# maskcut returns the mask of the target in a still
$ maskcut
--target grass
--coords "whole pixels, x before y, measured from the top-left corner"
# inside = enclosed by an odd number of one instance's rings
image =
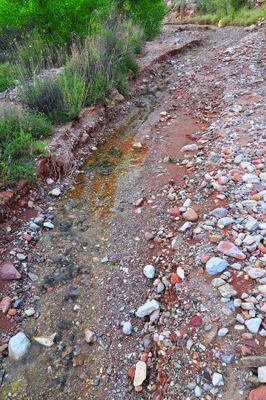
[[[45,152],[45,145],[40,139],[46,137],[52,133],[52,124],[43,116],[39,116],[28,113],[14,106],[5,106],[0,112],[0,175],[2,183],[5,182],[14,182],[23,177],[31,181],[36,176],[36,172],[33,160],[36,155],[41,152]]]
[[[0,92],[4,92],[7,89],[14,85],[15,81],[14,69],[12,65],[8,62],[7,63],[1,64],[0,65]]]

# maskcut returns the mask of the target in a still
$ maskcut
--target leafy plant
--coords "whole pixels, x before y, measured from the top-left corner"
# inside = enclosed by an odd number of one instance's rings
[[[32,159],[34,154],[40,151],[40,141],[36,141],[33,137],[39,137],[46,136],[51,133],[51,123],[41,115],[41,117],[33,116],[13,106],[6,106],[0,111],[0,156],[1,160],[0,167],[0,175],[4,180],[15,181],[20,178],[34,179],[35,169]]]

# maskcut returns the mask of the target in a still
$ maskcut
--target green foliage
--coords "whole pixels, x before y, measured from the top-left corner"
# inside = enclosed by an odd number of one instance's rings
[[[143,27],[145,34],[148,38],[155,36],[160,30],[161,23],[166,13],[166,8],[165,4],[163,0],[116,0],[117,5],[119,10],[124,10],[125,13],[132,18],[134,22],[139,24]]]
[[[14,85],[14,78],[15,78],[14,74],[14,70],[13,66],[9,63],[4,63],[6,64],[0,64],[0,92],[2,92]]]
[[[39,140],[36,147],[36,137],[40,138],[51,134],[51,123],[42,116],[31,115],[15,107],[4,107],[0,112],[0,175],[3,180],[15,181],[21,178],[31,179],[34,177],[35,171],[34,165],[32,161],[33,155],[43,150],[45,146],[41,147]]]

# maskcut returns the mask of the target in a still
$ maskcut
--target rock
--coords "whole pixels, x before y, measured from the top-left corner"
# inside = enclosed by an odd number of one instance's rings
[[[152,339],[150,335],[145,335],[143,339],[143,345],[145,349],[151,349],[152,347]]]
[[[253,32],[259,29],[258,28],[256,25],[253,24],[249,26],[244,28],[244,31]]]
[[[171,209],[170,210],[170,216],[175,217],[176,217],[180,216],[180,212],[179,208],[175,207]]]
[[[258,279],[266,276],[266,270],[265,270],[258,268],[252,268],[247,272],[249,276],[253,279]]]
[[[147,367],[145,362],[143,361],[139,361],[136,363],[136,367],[135,374],[133,384],[136,388],[136,386],[141,386],[143,382],[146,378],[147,372]]]
[[[228,334],[228,329],[226,328],[221,328],[218,332],[218,336],[221,337],[226,336],[227,332]]]
[[[218,250],[224,254],[226,254],[226,255],[237,259],[242,260],[246,258],[245,254],[240,251],[233,243],[225,241],[221,241],[218,246]]]
[[[257,368],[266,365],[266,356],[264,355],[257,355],[255,356],[245,357],[240,360],[243,366],[244,367]]]
[[[51,194],[53,196],[57,197],[61,195],[61,192],[59,188],[54,188],[53,190],[48,193]]]
[[[184,232],[188,229],[191,228],[192,224],[192,222],[185,222],[181,227],[179,230],[179,231]]]
[[[222,296],[225,297],[229,297],[229,298],[237,295],[237,291],[229,284],[227,283],[224,285],[219,287],[218,289]]]
[[[228,364],[232,364],[235,359],[235,355],[234,354],[226,355],[222,354],[221,357],[222,361]]]
[[[53,335],[45,337],[46,336],[42,337],[35,337],[34,340],[42,345],[46,347],[51,347],[54,343],[54,339],[56,335],[56,333],[53,334]]]
[[[123,333],[127,335],[130,335],[132,332],[132,326],[130,322],[129,321],[122,323],[123,325]]]
[[[245,225],[245,229],[249,231],[250,232],[254,232],[257,228],[258,230],[259,225],[258,221],[254,218],[253,217],[249,218],[249,219]]]
[[[50,185],[55,182],[54,181],[54,180],[50,178],[47,178],[46,182],[49,186]]]
[[[263,367],[259,367],[258,370],[258,378],[261,383],[265,383],[266,381],[266,366],[261,366]]]
[[[152,279],[154,278],[155,272],[155,268],[151,265],[146,265],[143,269],[144,274],[147,278]]]
[[[189,221],[194,222],[198,220],[198,216],[196,212],[193,209],[189,208],[188,208],[183,215],[184,218]]]
[[[32,236],[27,233],[24,233],[22,236],[24,240],[28,241],[29,243],[32,239]]]
[[[102,257],[101,263],[105,263],[109,261],[108,257],[106,255],[103,259]]]
[[[176,271],[177,274],[183,281],[185,277],[184,270],[182,268],[178,267]]]
[[[0,304],[0,310],[1,310],[3,314],[7,314],[7,313],[9,310],[10,309],[12,300],[11,299],[8,295],[7,297],[3,298]]]
[[[0,280],[19,279],[21,278],[21,275],[14,266],[12,262],[10,261],[4,261],[0,266]]]
[[[247,173],[243,175],[242,179],[244,182],[253,183],[259,183],[260,181],[259,177],[256,175],[251,173]]]
[[[245,325],[246,325],[250,332],[254,333],[258,333],[260,326],[262,322],[262,319],[260,318],[252,318],[250,319],[245,321]]]
[[[251,391],[249,395],[248,400],[265,400],[266,398],[266,385],[263,385]]]
[[[38,225],[42,224],[44,220],[44,217],[40,216],[38,216],[34,218],[34,223]]]
[[[211,214],[215,216],[215,217],[219,219],[223,218],[227,216],[228,212],[226,209],[221,207],[222,208],[217,208],[212,211]]]
[[[20,261],[24,261],[26,258],[26,256],[25,255],[21,253],[17,253],[16,256]]]
[[[215,338],[217,333],[218,329],[217,325],[211,326],[211,329],[208,331],[204,333],[204,340],[207,345],[211,344]]]
[[[257,288],[259,292],[263,294],[264,295],[266,295],[266,285],[259,285]]]
[[[223,228],[229,225],[234,223],[236,221],[232,218],[228,217],[222,217],[224,218],[220,218],[217,223],[217,226],[222,229]]]
[[[198,386],[196,386],[195,389],[195,397],[201,397],[202,393],[202,389]]]
[[[218,372],[214,372],[212,379],[212,382],[213,386],[223,386],[224,384],[222,374],[216,373]]]
[[[144,200],[143,198],[139,198],[135,203],[135,206],[138,207],[139,207],[143,204]]]
[[[193,151],[198,150],[198,146],[195,144],[191,144],[183,146],[181,150],[182,152],[189,151]]]
[[[30,342],[29,340],[23,332],[19,332],[19,333],[12,337],[9,342],[8,349],[9,353],[9,357],[13,358],[14,360],[18,360],[24,356],[28,351],[30,347]]]
[[[228,264],[229,263],[225,260],[217,257],[213,257],[209,259],[206,264],[206,270],[210,275],[214,275],[225,270],[227,268]]]
[[[54,225],[50,222],[47,222],[43,223],[43,226],[46,228],[53,229],[54,227]]]
[[[140,318],[141,318],[154,312],[155,311],[159,310],[160,306],[158,302],[157,301],[153,299],[146,302],[145,304],[138,308],[137,313],[136,311],[136,316]]]
[[[95,342],[97,337],[96,336],[95,332],[89,328],[85,329],[85,339],[87,343],[92,344]]]
[[[218,278],[214,278],[211,283],[212,285],[212,286],[217,288],[227,283],[225,282],[227,281],[222,280],[224,279]]]
[[[133,144],[133,148],[137,149],[141,149],[142,147],[142,146],[141,142],[138,142]]]
[[[32,221],[29,225],[30,230],[34,232],[38,231],[40,229],[39,225],[38,225],[34,223]]]

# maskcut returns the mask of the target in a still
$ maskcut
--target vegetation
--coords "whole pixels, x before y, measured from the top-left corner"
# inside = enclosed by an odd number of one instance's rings
[[[5,106],[0,112],[0,176],[2,180],[15,181],[22,177],[33,180],[35,171],[33,163],[33,157],[40,152],[45,152],[45,144],[38,140],[51,134],[52,130],[51,122],[48,121],[44,116],[31,114],[25,112],[13,106]]]
[[[64,123],[77,117],[82,107],[107,101],[111,90],[115,87],[126,96],[128,85],[127,75],[135,76],[138,70],[138,66],[135,60],[135,54],[141,52],[142,41],[155,35],[160,29],[160,24],[165,13],[164,0],[6,0],[0,0],[0,93],[20,82],[21,87],[20,92],[23,107],[27,107],[28,112],[12,107],[4,107],[0,114],[0,179],[7,181],[15,181],[21,177],[32,178],[35,174],[32,160],[36,151],[44,151],[45,146],[39,139],[51,133],[51,123]],[[42,70],[63,67],[55,72],[44,75]]]
[[[231,25],[240,26],[249,26],[256,23],[260,18],[266,17],[266,6],[262,7],[255,7],[247,0],[199,0],[198,4],[199,10],[199,15],[189,20],[191,22],[207,24],[216,24],[220,21],[221,26]],[[183,22],[188,22],[187,20]]]

